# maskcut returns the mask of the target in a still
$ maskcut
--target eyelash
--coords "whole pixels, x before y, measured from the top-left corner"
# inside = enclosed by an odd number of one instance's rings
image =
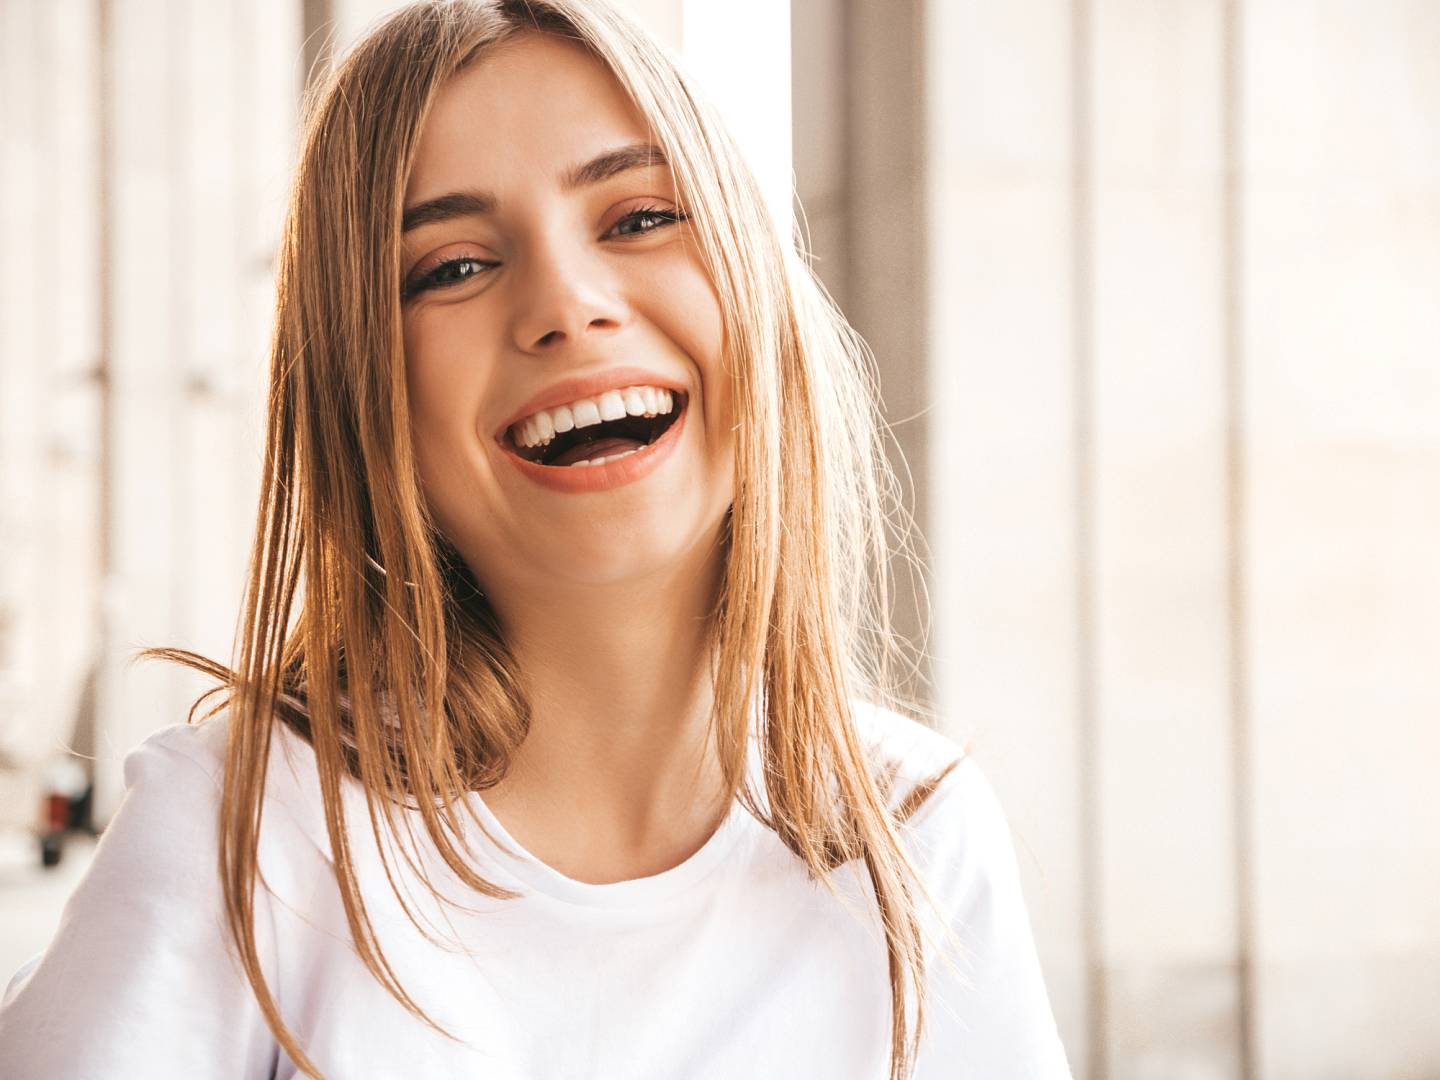
[[[408,299],[421,292],[454,286],[498,264],[468,256],[449,260],[436,265],[406,285],[402,292],[402,299]],[[678,210],[655,207],[641,207],[627,214],[618,221],[612,230],[634,219],[649,218],[659,219],[661,224],[637,231],[620,235],[631,236],[644,235],[688,219],[688,215]],[[449,281],[441,281],[442,276],[467,264],[473,264],[480,268]]]

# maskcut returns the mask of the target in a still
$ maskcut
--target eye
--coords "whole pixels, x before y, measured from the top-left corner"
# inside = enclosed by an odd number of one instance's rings
[[[443,261],[412,276],[402,291],[402,299],[408,299],[424,291],[444,288],[459,284],[472,278],[497,264],[469,256],[465,256]]]
[[[631,236],[642,235],[687,219],[687,215],[677,210],[658,207],[641,207],[622,217],[612,229],[612,234],[622,236]],[[626,230],[621,227],[634,223],[635,229]]]

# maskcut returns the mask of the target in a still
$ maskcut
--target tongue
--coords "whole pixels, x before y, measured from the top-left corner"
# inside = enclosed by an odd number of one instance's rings
[[[606,457],[626,451],[642,448],[646,443],[636,439],[610,436],[597,439],[593,441],[578,444],[566,450],[553,461],[548,463],[553,466],[567,466],[583,460],[588,460],[599,457]]]

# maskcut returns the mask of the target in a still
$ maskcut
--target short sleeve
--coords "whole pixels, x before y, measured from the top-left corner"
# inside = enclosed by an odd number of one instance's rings
[[[1010,830],[995,793],[973,758],[966,757],[940,785],[914,818],[913,833],[922,853],[922,869],[958,944],[930,962],[927,980],[930,989],[925,1036],[915,1080],[948,1080],[959,1077],[984,1077],[988,1080],[1069,1080],[1071,1075],[1045,987],[1020,882]]]
[[[217,864],[217,819],[220,795],[218,760],[212,736],[182,725],[161,730],[129,754],[124,761],[125,794],[81,882],[65,906],[58,932],[45,952],[11,979],[0,1008],[0,1076],[73,1080],[141,1076],[154,1080],[249,1080],[273,1075],[276,1049],[249,985],[229,953]],[[263,958],[273,952],[273,930],[265,889],[256,888],[257,941]]]

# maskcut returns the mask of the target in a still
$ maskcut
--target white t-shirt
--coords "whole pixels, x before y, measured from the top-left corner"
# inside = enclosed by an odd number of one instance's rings
[[[440,944],[430,942],[406,917],[385,879],[358,785],[345,783],[351,850],[380,943],[403,987],[457,1042],[425,1026],[384,991],[353,952],[336,884],[310,747],[282,725],[273,745],[259,857],[267,888],[256,885],[256,922],[261,961],[288,1025],[329,1080],[464,1077],[468,1080],[884,1080],[888,1075],[890,991],[882,936],[805,875],[803,864],[737,802],[719,830],[684,863],[654,876],[611,884],[578,883],[541,863],[514,842],[477,795],[477,812],[509,853],[474,831],[481,876],[525,893],[519,900],[466,899],[470,914],[436,903],[395,860],[408,895]],[[12,979],[0,1010],[0,1075],[10,1080],[194,1080],[299,1076],[275,1042],[227,949],[217,868],[216,821],[226,732],[224,715],[196,727],[176,725],[157,732],[125,758],[126,793],[47,950]],[[1007,825],[992,790],[973,760],[966,760],[943,781],[902,833],[963,945],[958,965],[931,959],[926,1028],[914,1080],[1053,1080],[1070,1076],[1038,965]],[[957,743],[905,718],[866,706],[856,711],[860,732],[902,762],[895,798],[963,754]],[[842,895],[873,915],[873,892],[857,860],[834,872]],[[455,899],[462,888],[448,870],[433,869],[435,882]],[[751,737],[750,769],[758,769],[757,741]]]

